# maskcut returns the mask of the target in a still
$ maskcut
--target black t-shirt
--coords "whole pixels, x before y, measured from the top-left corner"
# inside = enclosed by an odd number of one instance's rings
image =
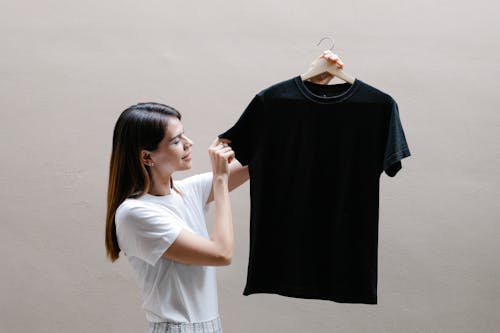
[[[250,176],[250,249],[246,284],[243,294],[270,293],[291,297],[330,300],[341,303],[356,303],[377,304],[378,217],[379,213],[379,179],[383,171],[392,178],[402,168],[401,160],[410,154],[401,123],[397,104],[391,96],[358,79],[351,83],[323,85],[301,80],[300,75],[265,88],[257,93],[234,125],[217,137],[229,139],[236,158],[243,165],[248,165]]]

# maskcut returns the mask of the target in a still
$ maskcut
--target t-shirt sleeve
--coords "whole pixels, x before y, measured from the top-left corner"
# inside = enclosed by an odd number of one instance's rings
[[[398,106],[395,100],[392,99],[391,111],[388,128],[387,139],[385,146],[383,165],[383,169],[388,176],[394,177],[402,167],[401,159],[402,159],[411,155],[406,139],[400,118]]]
[[[207,201],[212,189],[213,176],[213,172],[211,171],[209,172],[201,173],[182,179],[181,183],[184,189],[192,192],[205,210],[210,206],[206,204]]]
[[[257,123],[259,114],[264,107],[263,97],[262,94],[258,93],[253,98],[233,126],[224,132],[218,135],[219,138],[223,138],[231,140],[230,145],[235,154],[235,158],[244,166],[249,164],[254,155],[256,146],[257,146],[256,142],[258,138],[257,131]]]
[[[175,216],[162,213],[146,206],[139,205],[135,206],[128,205],[125,207],[120,207],[115,216],[117,237],[120,248],[124,251],[127,256],[134,256],[145,261],[154,266],[174,241],[183,229],[182,225],[175,221]]]

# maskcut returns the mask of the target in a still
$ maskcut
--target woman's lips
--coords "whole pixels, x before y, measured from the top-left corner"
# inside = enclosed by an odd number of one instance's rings
[[[191,160],[191,153],[188,154],[188,155],[182,158],[182,159],[187,160]]]

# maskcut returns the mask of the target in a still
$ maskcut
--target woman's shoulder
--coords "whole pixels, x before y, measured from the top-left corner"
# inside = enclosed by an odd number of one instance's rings
[[[178,187],[181,192],[186,194],[191,197],[196,198],[196,200],[201,202],[204,204],[207,200],[209,195],[212,188],[213,176],[213,171],[194,174],[176,182],[174,179],[174,185]]]
[[[117,207],[115,215],[118,220],[121,217],[139,214],[146,211],[156,210],[156,207],[149,202],[143,199],[139,198],[127,198]]]
[[[208,172],[196,173],[196,174],[188,176],[182,179],[178,180],[174,180],[174,184],[177,185],[182,188],[183,187],[190,187],[197,186],[197,185],[209,182],[211,183],[213,177],[213,173],[214,172],[210,171]]]
[[[125,199],[118,207],[118,209],[127,209],[138,206],[144,207],[142,206],[147,206],[148,202],[145,200],[144,199],[144,194],[143,196],[134,198],[130,197]]]

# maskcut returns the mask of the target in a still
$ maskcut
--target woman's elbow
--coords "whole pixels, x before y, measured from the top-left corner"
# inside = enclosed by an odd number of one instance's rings
[[[229,266],[231,264],[232,260],[232,258],[227,258],[223,259],[220,263],[220,266]]]
[[[233,258],[232,254],[226,258],[225,261],[225,266],[227,266],[231,264],[232,262],[232,258]]]
[[[223,253],[219,256],[218,261],[220,264],[220,266],[227,266],[231,264],[232,262],[232,258],[233,254],[232,251],[227,252]]]

